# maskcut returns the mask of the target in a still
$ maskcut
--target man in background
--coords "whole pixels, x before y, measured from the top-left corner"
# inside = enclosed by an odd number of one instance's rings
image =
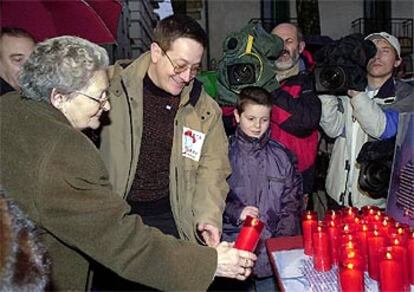
[[[31,53],[35,45],[35,41],[32,35],[28,32],[20,28],[5,27],[1,29],[0,40],[0,96],[11,91],[19,91],[20,87],[18,81],[18,76],[22,66]]]
[[[322,115],[320,125],[327,135],[336,139],[333,148],[326,181],[326,190],[328,195],[340,205],[353,206],[360,208],[366,205],[374,205],[384,208],[386,202],[385,198],[374,199],[370,197],[359,188],[358,181],[361,166],[355,161],[364,143],[369,140],[386,138],[392,132],[389,128],[392,121],[391,116],[382,109],[399,109],[402,101],[414,90],[409,84],[393,79],[394,70],[401,64],[401,51],[400,44],[397,38],[385,32],[371,34],[365,38],[372,41],[375,45],[377,50],[375,56],[368,61],[367,70],[367,86],[364,92],[349,89],[346,96],[319,95],[322,102]]]
[[[272,34],[278,35],[284,42],[284,49],[282,53],[275,63],[277,73],[276,77],[280,83],[281,87],[271,93],[273,100],[273,104],[271,124],[271,134],[273,139],[287,147],[297,157],[297,167],[303,178],[303,192],[306,197],[312,194],[315,171],[315,162],[317,153],[318,139],[318,132],[317,130],[320,119],[321,111],[321,103],[313,89],[313,84],[312,71],[315,64],[311,55],[305,48],[305,44],[302,33],[296,25],[288,23],[281,23],[272,30]]]

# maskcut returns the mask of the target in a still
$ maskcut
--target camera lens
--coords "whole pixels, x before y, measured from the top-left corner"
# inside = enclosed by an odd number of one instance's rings
[[[344,70],[340,67],[336,66],[334,67],[330,67],[326,68],[320,72],[320,76],[319,79],[322,86],[329,90],[335,90],[342,87],[345,83],[346,79],[346,76]]]
[[[253,64],[243,63],[239,64],[228,65],[227,69],[227,73],[230,86],[231,85],[238,85],[253,84],[257,81],[256,80],[255,68]]]
[[[375,161],[371,161],[371,162],[367,164],[362,166],[359,182],[361,189],[368,192],[372,198],[377,199],[382,197],[386,197],[388,189],[390,174],[391,171],[389,165],[379,162]]]

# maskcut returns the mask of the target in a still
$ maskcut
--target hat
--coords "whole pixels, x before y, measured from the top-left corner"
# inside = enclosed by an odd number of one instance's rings
[[[386,32],[381,32],[379,33],[373,33],[369,35],[364,39],[366,40],[383,39],[385,40],[395,49],[399,58],[400,58],[401,50],[400,44],[398,39],[394,36]]]

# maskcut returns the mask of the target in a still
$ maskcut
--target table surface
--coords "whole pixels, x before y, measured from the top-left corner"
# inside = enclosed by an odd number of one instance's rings
[[[302,236],[292,236],[286,237],[270,238],[265,242],[270,261],[275,275],[276,280],[281,291],[310,291],[314,292],[318,291],[338,291],[337,277],[335,265],[330,271],[323,273],[318,272],[313,269],[313,263],[309,256],[304,255],[303,250],[303,245]],[[378,283],[369,277],[366,271],[364,276],[365,292],[378,292]],[[410,291],[414,292],[414,287],[412,284]]]

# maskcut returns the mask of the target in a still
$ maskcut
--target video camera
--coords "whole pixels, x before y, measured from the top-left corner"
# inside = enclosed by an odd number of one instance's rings
[[[280,87],[276,78],[275,67],[275,62],[282,51],[284,46],[282,39],[274,35],[267,33],[261,25],[257,23],[250,23],[238,32],[231,32],[225,39],[223,43],[223,56],[218,65],[218,73],[217,88],[218,96],[217,100],[220,105],[234,105],[237,101],[240,90],[248,86],[259,86],[269,91],[272,91]]]
[[[395,137],[384,140],[376,141],[370,141],[365,143],[358,154],[357,161],[360,165],[360,173],[358,179],[359,188],[364,191],[372,198],[376,199],[383,198],[387,198],[392,164],[395,145]]]
[[[337,95],[346,95],[348,89],[352,89],[358,91],[364,91],[367,85],[367,81],[366,77],[367,73],[366,68],[369,60],[375,56],[376,52],[376,47],[373,42],[369,40],[365,40],[361,34],[351,34],[327,45],[316,52],[315,59],[317,65],[315,69],[315,88],[318,93],[325,93]]]

